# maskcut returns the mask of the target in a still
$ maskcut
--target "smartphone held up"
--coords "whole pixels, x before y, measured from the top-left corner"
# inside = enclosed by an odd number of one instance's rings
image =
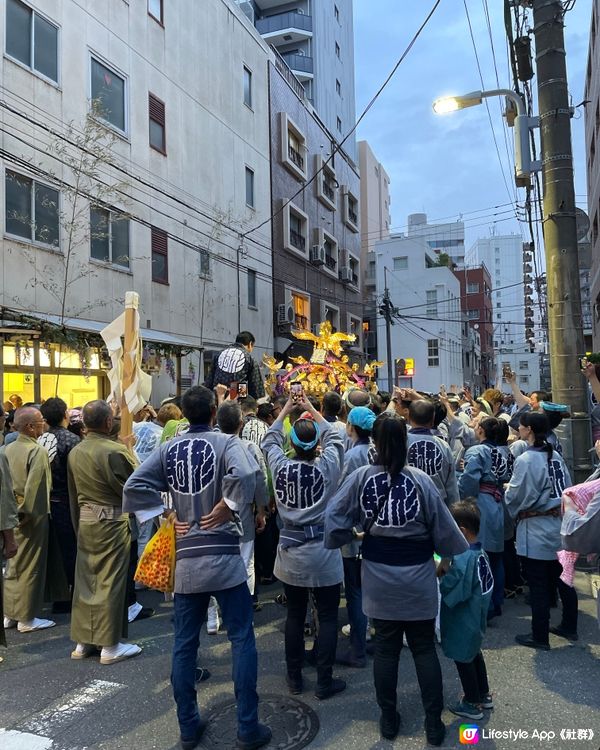
[[[301,383],[292,383],[290,386],[290,396],[293,402],[297,404],[303,400],[304,396],[304,391],[303,387]]]

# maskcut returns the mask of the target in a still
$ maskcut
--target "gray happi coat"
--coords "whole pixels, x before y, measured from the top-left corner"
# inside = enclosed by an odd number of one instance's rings
[[[123,495],[123,510],[135,514],[141,522],[162,512],[161,492],[169,492],[178,518],[192,525],[184,539],[189,543],[190,538],[197,537],[202,544],[210,535],[225,533],[240,536],[241,528],[239,521],[226,523],[214,530],[202,531],[198,523],[202,516],[209,514],[221,499],[225,498],[231,510],[239,511],[255,493],[257,474],[260,470],[255,461],[251,460],[247,449],[238,438],[205,428],[195,431],[193,426],[190,431],[165,443],[152,453],[127,481]],[[183,594],[213,592],[234,587],[248,580],[246,570],[240,554],[216,554],[177,559],[175,575],[175,592]]]
[[[352,448],[345,453],[344,462],[342,473],[340,480],[340,484],[353,472],[358,468],[371,464],[370,457],[374,450],[374,446],[370,440],[360,441],[354,443]],[[360,551],[361,543],[359,540],[354,540],[350,543],[342,547],[342,557],[353,558],[357,557]]]
[[[458,488],[456,474],[455,459],[449,446],[444,440],[419,428],[411,428],[408,433],[408,451],[407,464],[425,472],[433,481],[447,505],[451,505],[459,499]]]
[[[351,540],[353,526],[368,527],[379,505],[381,509],[369,532],[375,538],[397,539],[399,550],[405,543],[424,542],[444,558],[459,554],[468,549],[468,544],[456,524],[432,480],[423,472],[407,466],[392,485],[389,474],[380,466],[367,466],[357,470],[344,481],[327,509],[325,528],[325,545],[330,548],[340,547]],[[363,559],[362,570],[363,612],[370,617],[391,621],[410,620],[429,620],[437,617],[438,599],[435,564],[432,555],[425,563],[413,565],[389,565]]]
[[[343,455],[343,443],[339,432],[329,426],[327,422],[319,422],[322,449],[320,456],[310,462],[287,458],[284,452],[284,435],[282,429],[282,422],[278,419],[263,438],[262,446],[273,480],[277,509],[284,528],[289,527],[320,526],[324,523],[325,510],[338,486]],[[285,583],[301,587],[324,587],[340,583],[343,578],[343,566],[340,551],[325,549],[322,537],[304,543],[300,546],[283,548],[279,543],[274,570],[275,576]]]
[[[560,508],[562,492],[572,484],[564,459],[554,450],[549,464],[547,454],[543,449],[530,448],[515,460],[512,477],[506,491],[505,500],[508,511],[512,518],[517,520],[516,539],[517,555],[539,560],[555,560],[557,550],[561,549],[561,516],[540,516],[518,520],[519,512],[530,511],[544,512],[556,508]]]

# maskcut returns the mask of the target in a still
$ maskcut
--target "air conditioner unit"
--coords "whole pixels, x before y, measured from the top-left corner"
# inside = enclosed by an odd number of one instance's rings
[[[279,304],[277,307],[277,321],[278,325],[292,325],[295,321],[295,312],[293,304],[290,302],[283,304]]]
[[[340,273],[340,280],[344,283],[351,283],[353,280],[353,275],[351,267],[347,266],[341,268]]]
[[[324,246],[319,245],[315,245],[311,247],[310,256],[310,262],[314,265],[320,266],[325,264],[326,255]]]

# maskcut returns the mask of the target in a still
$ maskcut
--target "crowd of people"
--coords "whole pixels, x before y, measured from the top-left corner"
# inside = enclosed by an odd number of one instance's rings
[[[531,631],[515,636],[520,646],[549,651],[549,632],[569,641],[577,640],[578,597],[567,564],[570,555],[600,553],[600,483],[595,472],[588,485],[573,487],[555,429],[569,411],[544,393],[520,394],[510,373],[511,398],[493,388],[474,399],[468,389],[451,387],[433,395],[395,387],[391,394],[358,388],[311,397],[297,382],[284,397],[267,398],[251,353],[255,337],[245,331],[217,357],[206,386],[195,386],[155,410],[149,404],[135,416],[134,435],[119,438],[120,420],[114,405],[98,399],[71,413],[61,398],[50,398],[41,405],[17,404],[0,455],[0,553],[6,560],[0,640],[6,646],[4,628],[25,633],[54,627],[55,622],[42,616],[46,602],[57,612],[71,612],[72,659],[96,657],[106,666],[138,655],[142,648],[126,640],[129,622],[153,615],[136,600],[135,567],[162,518],[175,512],[176,556],[173,608],[174,642],[171,677],[183,750],[197,747],[207,726],[197,704],[197,684],[211,675],[199,657],[200,630],[217,633],[222,618],[231,646],[240,749],[253,750],[269,743],[272,731],[258,721],[258,661],[253,624],[258,588],[282,582],[278,602],[286,607],[284,682],[292,696],[306,692],[306,669],[316,669],[315,697],[322,702],[346,690],[346,681],[333,672],[337,666],[364,669],[371,653],[381,736],[393,740],[402,727],[397,691],[400,652],[407,645],[414,660],[423,705],[426,740],[439,747],[445,738],[443,682],[437,646],[455,663],[464,694],[447,706],[456,715],[475,721],[495,706],[482,650],[487,622],[502,615],[505,599],[527,594],[531,610]],[[342,589],[348,616],[347,640],[339,638],[339,614]],[[562,606],[561,620],[550,626],[550,610],[558,596]]]

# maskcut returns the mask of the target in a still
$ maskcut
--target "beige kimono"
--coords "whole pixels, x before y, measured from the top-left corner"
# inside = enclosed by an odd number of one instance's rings
[[[127,635],[127,577],[130,549],[130,533],[127,515],[121,512],[123,484],[135,468],[134,458],[123,445],[100,433],[89,432],[85,439],[70,452],[68,460],[68,478],[72,517],[77,536],[77,556],[71,626],[71,637],[75,642],[100,646],[113,646]]]
[[[0,564],[2,559],[3,543],[4,543],[2,531],[16,529],[18,522],[17,504],[13,489],[8,462],[4,450],[0,449]],[[0,644],[6,646],[6,641],[3,622],[4,618],[3,613],[3,603],[2,576],[0,573]]]
[[[4,591],[4,612],[7,617],[20,621],[28,621],[41,614],[44,601],[65,600],[69,598],[67,582],[62,567],[56,556],[56,544],[50,544],[49,497],[51,482],[50,466],[47,451],[34,439],[20,434],[17,439],[3,449],[7,459],[17,503],[19,524],[15,531],[15,538],[19,548],[16,556],[8,561]]]

